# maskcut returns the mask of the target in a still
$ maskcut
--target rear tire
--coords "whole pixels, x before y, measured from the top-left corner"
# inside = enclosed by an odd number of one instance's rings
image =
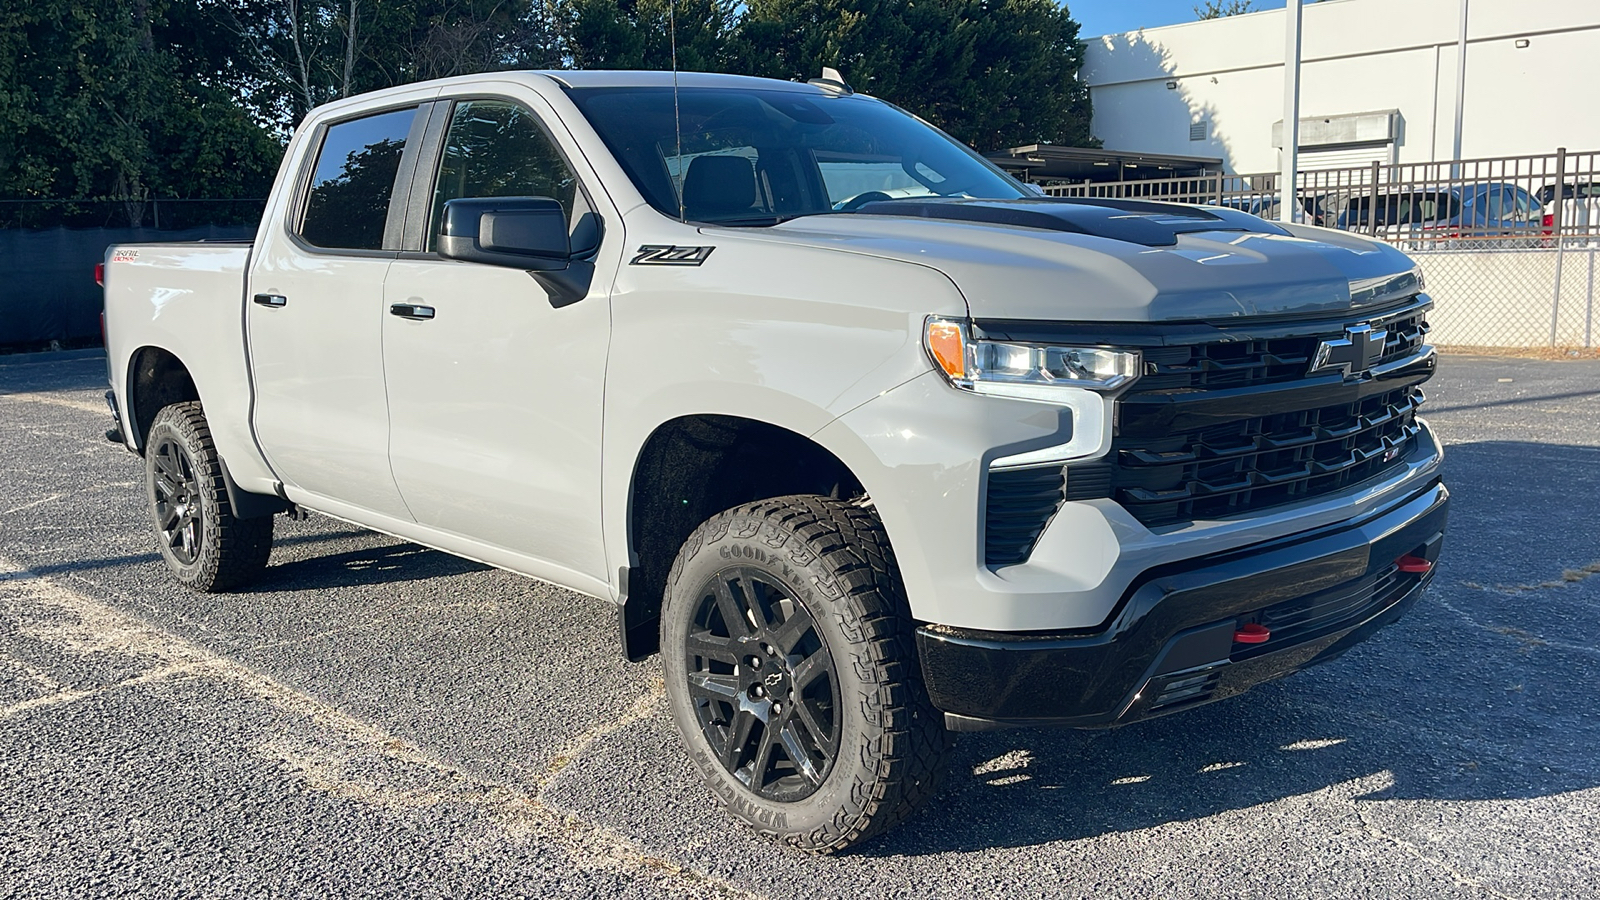
[[[273,516],[243,519],[233,516],[220,463],[200,403],[190,401],[167,406],[158,411],[145,442],[145,478],[147,499],[158,547],[170,570],[184,586],[203,592],[223,591],[241,587],[258,577],[266,565],[271,551]]]
[[[691,757],[720,805],[764,835],[802,851],[833,852],[861,843],[905,820],[938,791],[950,739],[921,682],[909,613],[892,553],[875,511],[817,495],[778,497],[731,509],[708,520],[684,544],[669,575],[662,619],[662,649],[670,708]]]

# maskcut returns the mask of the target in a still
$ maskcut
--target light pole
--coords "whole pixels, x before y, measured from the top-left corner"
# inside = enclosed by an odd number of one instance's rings
[[[1459,30],[1457,46],[1457,67],[1452,158],[1455,162],[1452,167],[1452,178],[1460,178],[1460,163],[1463,153],[1463,137],[1464,103],[1468,25],[1468,0],[1460,0],[1459,15]]]
[[[1296,189],[1296,180],[1298,157],[1299,80],[1301,64],[1301,28],[1302,0],[1288,0],[1286,7],[1286,44],[1284,70],[1284,113],[1282,135],[1279,220],[1292,223],[1301,219],[1301,212]]]

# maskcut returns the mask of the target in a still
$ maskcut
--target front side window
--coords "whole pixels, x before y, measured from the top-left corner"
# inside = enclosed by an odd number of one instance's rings
[[[789,89],[739,88],[686,88],[675,97],[670,87],[570,88],[570,94],[651,206],[665,214],[701,222],[737,225],[767,225],[798,216],[850,211],[868,202],[927,196],[1014,199],[1025,196],[1019,184],[946,135],[892,106],[869,98]]]
[[[471,100],[456,103],[445,140],[432,206],[427,249],[433,250],[442,221],[445,203],[453,199],[496,197],[548,197],[560,202],[570,225],[577,191],[577,178],[530,112],[514,103],[501,100]]]
[[[317,247],[336,249],[381,250],[395,178],[416,111],[415,107],[337,123],[327,128],[315,165],[299,234]]]

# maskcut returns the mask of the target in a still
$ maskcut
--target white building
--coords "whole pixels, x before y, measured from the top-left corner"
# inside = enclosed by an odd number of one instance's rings
[[[1600,0],[1325,0],[1304,6],[1300,141],[1302,169],[1384,162],[1426,162],[1453,158],[1461,5],[1469,4],[1461,143],[1463,158],[1549,154],[1558,148],[1600,150]],[[1109,150],[1222,158],[1227,171],[1243,174],[1278,170],[1285,49],[1285,11],[1274,10],[1088,39],[1083,75],[1090,86],[1094,109],[1093,132]]]

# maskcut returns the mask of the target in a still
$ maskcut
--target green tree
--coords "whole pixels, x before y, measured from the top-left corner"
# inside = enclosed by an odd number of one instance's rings
[[[752,0],[730,37],[726,53],[727,70],[788,79],[814,78],[823,66],[837,67],[856,88],[905,107],[982,150],[1040,142],[1092,147],[1088,87],[1076,77],[1084,59],[1077,26],[1064,8],[1049,0]]]
[[[567,61],[573,69],[671,69],[674,57],[674,32],[677,68],[687,71],[720,71],[724,65],[724,48],[736,17],[734,0],[587,0],[561,0],[554,12]]]
[[[1207,20],[1244,14],[1256,11],[1254,7],[1254,0],[1206,0],[1202,5],[1193,6],[1193,10],[1198,20]]]
[[[129,224],[142,224],[146,199],[158,196],[258,197],[270,181],[282,150],[253,124],[225,90],[189,76],[182,55],[168,43],[170,0],[7,0],[0,7],[0,195],[11,197],[101,197],[125,200]]]
[[[212,35],[210,47],[198,57],[211,81],[228,86],[262,124],[284,138],[312,107],[343,97],[401,84],[475,72],[558,65],[560,59],[551,16],[528,0],[186,0],[192,7],[196,32]]]

